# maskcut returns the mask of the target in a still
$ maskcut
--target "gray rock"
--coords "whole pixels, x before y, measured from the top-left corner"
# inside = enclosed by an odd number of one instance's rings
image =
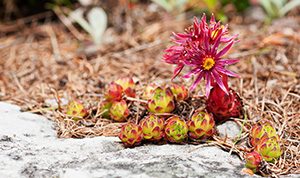
[[[1,150],[0,155],[0,177],[49,177],[74,178],[78,177],[82,178],[87,177],[115,178],[120,177],[137,178],[160,177],[168,178],[205,177],[230,177],[234,178],[247,177],[254,177],[239,173],[245,164],[236,155],[232,155],[216,147],[203,147],[189,152],[187,151],[195,145],[181,145],[171,144],[159,145],[149,144],[133,148],[123,148],[117,137],[100,137],[80,139],[60,139],[56,137],[56,131],[52,128],[53,122],[43,117],[28,113],[21,112],[19,107],[6,103],[0,102],[0,146]]]
[[[241,128],[238,126],[236,122],[229,120],[225,122],[220,125],[217,126],[217,130],[218,129],[220,133],[219,133],[221,137],[225,137],[227,134],[227,137],[232,138],[238,137]]]

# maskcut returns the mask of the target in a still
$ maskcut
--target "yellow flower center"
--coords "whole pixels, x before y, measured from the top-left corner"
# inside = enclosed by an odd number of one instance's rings
[[[209,70],[214,66],[215,62],[212,58],[208,57],[209,58],[206,58],[203,65],[204,69]]]

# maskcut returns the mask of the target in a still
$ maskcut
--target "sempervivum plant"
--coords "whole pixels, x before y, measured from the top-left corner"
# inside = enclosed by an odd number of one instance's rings
[[[116,121],[117,121],[121,122],[126,121],[127,116],[131,113],[130,112],[128,108],[127,103],[123,100],[119,101],[114,101],[110,109],[110,113],[109,114],[110,118]]]
[[[68,117],[69,117],[75,120],[78,120],[84,117],[87,113],[87,111],[81,102],[77,99],[75,100],[74,100],[68,103],[67,108],[67,113]]]
[[[153,92],[157,87],[155,85],[151,84],[147,86],[146,85],[145,91],[146,92],[144,92],[142,97],[144,97],[142,98],[147,100],[151,98]]]
[[[171,64],[176,64],[177,66],[174,72],[173,78],[177,76],[182,70],[185,65],[190,66],[194,68],[187,74],[181,77],[184,78],[189,78],[194,75],[198,75],[190,90],[194,89],[203,77],[206,81],[206,95],[208,98],[210,91],[211,81],[216,81],[217,85],[228,95],[228,90],[225,86],[221,79],[221,74],[237,77],[241,77],[240,76],[226,69],[226,66],[230,64],[236,63],[240,59],[221,59],[222,56],[232,47],[233,43],[239,42],[232,40],[239,35],[237,35],[230,37],[225,37],[228,33],[227,26],[221,26],[220,22],[216,22],[213,15],[209,24],[206,23],[205,13],[202,19],[199,23],[196,17],[192,26],[186,30],[186,33],[182,34],[172,34],[178,39],[172,39],[177,45],[173,46],[164,51],[168,53],[164,55],[162,61]],[[220,50],[218,49],[221,43],[227,43],[227,46]]]
[[[126,147],[133,147],[138,145],[142,143],[141,142],[143,138],[143,134],[141,126],[138,125],[133,122],[128,122],[122,126],[121,131],[119,135],[119,139],[123,142]]]
[[[256,145],[254,148],[255,151],[261,154],[266,161],[270,162],[274,162],[283,152],[283,151],[280,145],[279,141],[278,141],[276,136],[273,136],[269,138],[265,138],[261,140],[260,141],[260,142],[256,144]]]
[[[258,172],[259,168],[260,170],[260,164],[263,158],[259,153],[254,151],[255,152],[250,152],[246,154],[245,159],[246,163],[245,166],[250,169],[255,173]]]
[[[149,115],[149,116],[144,119],[140,121],[140,126],[141,126],[143,131],[144,139],[148,139],[152,141],[157,141],[164,137],[164,127],[165,123],[164,119],[152,114]]]
[[[206,139],[210,137],[215,133],[215,128],[214,130],[215,124],[215,122],[212,115],[207,113],[206,111],[201,111],[197,110],[193,115],[191,119],[192,120],[188,122],[189,130],[189,136],[195,139],[199,139],[198,138],[202,139]]]
[[[177,101],[185,100],[188,99],[189,95],[188,97],[188,92],[186,88],[182,85],[179,85],[175,84],[171,86],[171,89],[173,93],[174,94]]]
[[[157,87],[153,92],[151,97],[148,101],[146,106],[149,112],[154,113],[159,115],[161,113],[170,113],[174,110],[176,106],[175,101],[176,103],[175,97],[169,87],[165,89],[165,90],[160,87]]]
[[[227,81],[228,77],[227,76],[222,74],[222,78],[224,85],[224,87],[228,90],[227,94],[220,86],[215,83],[213,83],[213,87],[211,91],[207,100],[207,105],[206,107],[207,111],[213,113],[216,122],[222,122],[226,120],[230,117],[238,117],[242,108],[242,106],[241,101],[239,96],[233,89],[229,88],[228,89]]]
[[[121,85],[114,83],[116,82],[111,82],[108,87],[106,92],[104,93],[104,97],[107,99],[117,100],[117,101],[121,100],[123,89]]]
[[[110,118],[109,113],[110,113],[110,109],[112,105],[113,101],[113,99],[107,99],[103,101],[100,103],[100,112],[103,112],[102,115],[102,116],[106,118]],[[108,110],[106,111],[104,112],[104,110]]]
[[[188,138],[187,137],[188,127],[184,119],[183,119],[178,116],[172,116],[166,121],[165,130],[165,136],[170,142],[175,143],[183,143],[184,139]]]
[[[252,146],[254,146],[260,142],[260,140],[263,140],[265,138],[276,137],[277,140],[279,140],[279,137],[277,133],[276,135],[276,131],[274,127],[269,123],[266,123],[260,126],[253,126],[250,132],[251,138],[251,142]]]
[[[136,93],[135,88],[135,84],[132,78],[130,77],[128,77],[124,76],[120,78],[116,80],[115,79],[115,83],[120,85],[121,87],[122,85],[123,91],[127,96],[131,97],[135,97]]]

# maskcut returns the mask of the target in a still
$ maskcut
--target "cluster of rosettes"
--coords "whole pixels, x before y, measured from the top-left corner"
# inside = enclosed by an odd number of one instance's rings
[[[122,95],[124,94],[127,96],[131,97],[135,97],[136,93],[135,88],[135,84],[132,78],[124,76],[123,77],[116,80],[110,83],[105,93],[104,94],[105,100],[100,103],[100,107],[102,114],[103,117],[114,120],[114,121],[123,122],[127,120],[125,119],[129,116],[130,112],[127,105],[126,101],[122,99]]]
[[[122,95],[125,95],[129,97],[135,97],[136,93],[135,88],[135,84],[132,78],[124,76],[124,77],[118,79],[110,83],[105,93],[104,94],[105,100],[100,103],[100,109],[102,117],[103,117],[114,120],[115,121],[122,122],[126,121],[126,120],[130,113],[126,101],[122,99]],[[87,114],[87,110],[83,105],[78,99],[76,99],[68,104],[67,113],[68,117],[73,118],[71,119],[78,120],[83,118],[88,115]]]
[[[165,122],[165,119],[153,114],[152,114],[141,120],[139,124],[136,124],[132,122],[128,122],[122,126],[121,131],[119,135],[119,139],[123,142],[126,147],[133,147],[141,144],[142,139],[140,139],[141,137],[145,140],[148,140],[156,142],[162,140],[160,139],[166,138],[169,142],[182,144],[187,139],[188,135],[195,139],[201,139],[208,138],[214,134],[214,126],[215,128],[214,122],[207,122],[207,119],[214,121],[212,118],[205,118],[197,119],[197,125],[194,124],[195,121],[187,122],[182,118],[178,116],[170,116]],[[204,116],[208,117],[212,116],[203,112]]]
[[[228,90],[222,80],[222,75],[237,77],[241,77],[240,76],[226,69],[225,67],[230,64],[236,63],[240,59],[221,59],[222,56],[232,47],[233,43],[240,42],[234,40],[238,35],[230,37],[226,37],[228,33],[227,25],[223,26],[220,25],[220,21],[218,22],[215,21],[214,15],[212,15],[211,19],[209,24],[207,24],[205,14],[203,14],[202,20],[198,21],[196,18],[192,26],[188,28],[184,34],[180,34],[172,33],[177,39],[170,38],[178,45],[172,46],[164,51],[168,53],[163,56],[162,62],[163,61],[170,64],[176,64],[177,66],[174,72],[173,79],[180,73],[185,66],[190,66],[194,68],[187,74],[181,77],[184,78],[189,78],[194,75],[198,74],[195,81],[189,90],[193,90],[198,84],[203,77],[206,81],[206,94],[209,98],[210,90],[211,83],[215,83],[228,95]],[[227,43],[227,46],[220,50],[218,50],[219,46],[223,43]]]
[[[280,145],[280,138],[276,132],[274,128],[270,123],[266,123],[266,124],[260,126],[256,126],[252,127],[250,135],[251,135],[251,141],[250,139],[251,144],[254,148],[254,151],[247,154],[246,157],[246,167],[250,169],[255,173],[259,170],[262,159],[263,159],[268,162],[272,162],[274,163],[279,156],[283,153],[283,151]]]
[[[212,114],[208,114],[205,110],[200,110],[195,112],[190,121],[186,122],[186,120],[176,115],[170,116],[172,112],[176,109],[176,103],[179,101],[188,99],[188,92],[184,86],[180,85],[174,85],[165,89],[153,85],[149,85],[143,95],[144,99],[147,99],[146,107],[149,113],[149,115],[140,121],[138,125],[131,122],[124,124],[119,135],[120,140],[128,147],[132,147],[140,144],[141,142],[140,138],[143,134],[143,139],[153,141],[158,141],[165,138],[172,143],[183,143],[189,136],[194,139],[206,139],[212,136],[215,132],[215,123]],[[131,127],[136,130],[135,134],[130,133],[124,128]],[[137,140],[133,143],[132,140]],[[141,127],[142,132],[139,131]]]
[[[193,69],[181,78],[189,78],[194,75],[198,75],[189,90],[193,90],[199,83],[202,79],[206,79],[206,108],[195,111],[190,119],[183,118],[174,114],[178,103],[183,100],[188,100],[189,94],[186,88],[182,85],[173,85],[166,88],[158,87],[154,85],[149,85],[146,87],[142,97],[145,101],[142,102],[150,113],[137,123],[130,121],[124,124],[119,135],[119,139],[123,142],[126,147],[133,147],[141,144],[143,140],[147,140],[157,142],[165,138],[170,142],[180,144],[189,139],[208,139],[216,133],[216,124],[224,121],[231,117],[239,117],[242,107],[241,100],[237,92],[228,86],[228,76],[239,77],[240,76],[226,69],[227,65],[236,63],[240,59],[221,59],[222,56],[231,48],[233,44],[239,42],[234,40],[238,35],[230,37],[225,37],[228,33],[227,26],[221,26],[220,21],[216,23],[213,14],[209,24],[206,23],[205,13],[200,21],[195,18],[193,25],[187,29],[184,34],[172,34],[178,39],[171,39],[177,44],[166,50],[162,60],[167,63],[177,65],[172,79],[179,75],[184,66],[191,66]],[[261,126],[254,126],[251,130],[251,139],[250,141],[254,151],[246,154],[246,167],[252,170],[254,173],[259,171],[262,161],[275,162],[283,152],[280,146],[280,138],[271,124],[268,123]],[[130,114],[126,101],[130,98],[133,102],[136,94],[135,88],[135,84],[132,78],[125,76],[110,83],[104,95],[105,100],[100,103],[100,116],[119,122],[127,121]],[[87,111],[79,100],[74,100],[68,104],[67,111],[67,116],[75,120],[79,120],[87,116]],[[221,49],[218,47],[224,42],[225,47]]]

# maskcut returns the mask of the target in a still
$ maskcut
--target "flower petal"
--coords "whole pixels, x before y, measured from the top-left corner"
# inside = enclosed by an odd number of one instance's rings
[[[173,38],[170,38],[172,41],[180,45],[182,45],[186,44],[186,40],[177,40]]]
[[[195,68],[193,69],[187,74],[181,77],[182,78],[188,78],[192,77],[192,75],[202,72],[203,69],[199,68]]]
[[[217,64],[220,65],[228,65],[233,64],[239,61],[241,59],[223,59],[221,60],[217,60],[216,62],[216,66]]]
[[[186,50],[188,54],[189,58],[193,58],[194,59],[202,61],[200,60],[204,57],[201,57],[205,55],[199,51],[191,50],[187,49],[189,50]]]
[[[206,85],[206,95],[208,99],[210,93],[211,79],[210,74],[211,73],[207,72],[205,77],[207,82]]]
[[[229,43],[230,42],[235,38],[239,36],[239,34],[237,34],[231,37],[226,37],[221,39],[221,43]],[[242,40],[239,40],[235,41],[232,42],[237,43],[241,41]]]
[[[212,13],[211,19],[210,22],[212,24],[216,23],[215,22],[214,14]]]
[[[206,32],[204,35],[204,48],[206,55],[208,55],[210,51],[209,50],[209,38]]]
[[[175,37],[179,39],[186,40],[193,37],[191,36],[193,35],[187,34],[177,34],[173,32],[172,33]]]
[[[202,20],[203,23],[206,23],[206,17],[205,13],[203,13]]]
[[[200,58],[203,57],[201,58],[205,57],[205,54],[200,50],[198,50],[200,49],[195,46],[196,45],[190,44],[192,48],[196,53],[197,51],[197,53]]]
[[[233,42],[232,42],[224,48],[218,53],[217,54],[215,57],[215,59],[217,59],[224,55],[231,47],[233,44]]]
[[[241,77],[241,76],[230,71],[225,68],[217,66],[216,65],[215,69],[220,72],[226,75],[234,77]]]
[[[227,94],[228,94],[227,88],[225,87],[223,81],[220,79],[219,74],[216,70],[213,69],[212,72],[212,76],[221,89]]]
[[[163,51],[166,52],[170,52],[179,51],[177,52],[182,51],[184,50],[184,47],[182,46],[174,45],[169,48]]]
[[[182,63],[179,63],[175,69],[173,75],[173,76],[171,80],[171,81],[176,77],[177,77],[182,70],[184,66]]]
[[[190,91],[194,89],[196,87],[203,77],[204,73],[204,71],[202,70],[197,77],[195,81],[192,85],[190,89],[188,90]]]
[[[220,41],[222,36],[221,33],[221,29],[220,32],[219,30],[216,38],[215,43],[211,49],[211,53],[212,55],[216,55],[218,47],[219,47]]]

